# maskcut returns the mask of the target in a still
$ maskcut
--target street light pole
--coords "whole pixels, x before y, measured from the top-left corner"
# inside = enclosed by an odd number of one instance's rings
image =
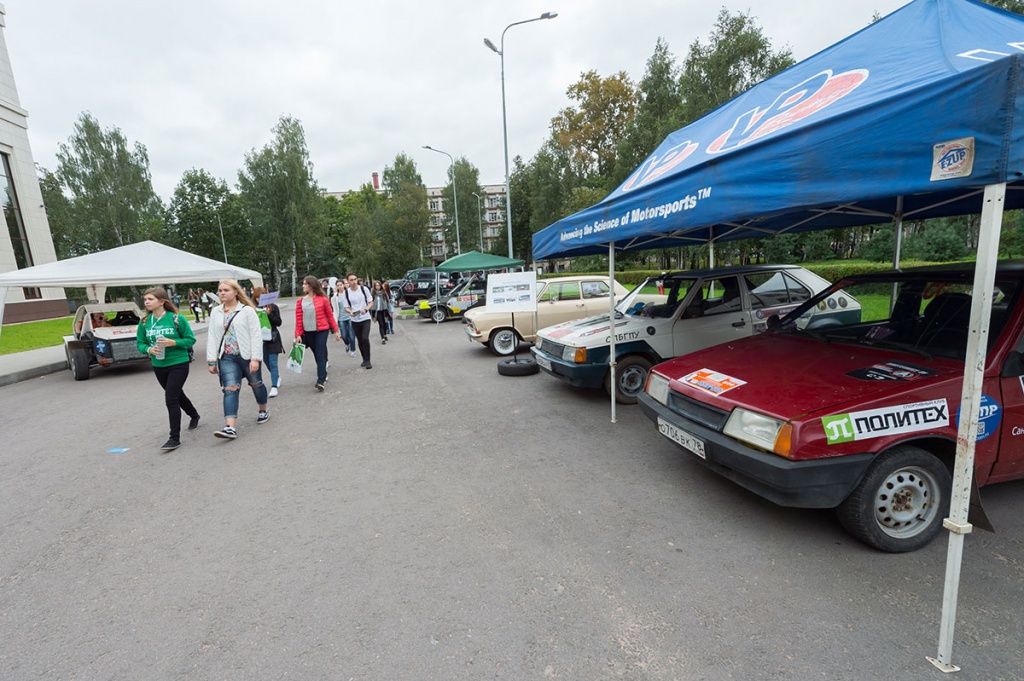
[[[482,222],[481,201],[481,197],[475,192],[472,193],[478,200],[478,215],[479,225],[480,247],[480,252],[483,253],[484,251],[483,243]]]
[[[513,259],[512,226],[512,217],[510,187],[508,140],[504,68],[504,39],[506,31],[513,26],[557,17],[557,13],[551,12],[545,12],[539,17],[512,23],[505,27],[502,33],[499,50],[489,39],[484,38],[484,45],[499,55],[501,62],[501,78],[502,100],[504,156],[505,174],[506,206],[509,258]]]
[[[461,254],[461,245],[459,224],[458,215],[457,186],[455,170],[453,157],[448,153],[424,144],[423,148],[429,150],[448,156],[451,162],[451,173],[453,189],[453,195],[454,205],[456,234],[457,240],[457,254]]]
[[[224,262],[226,263],[228,262],[224,237],[223,229],[220,217],[218,211],[217,215],[219,228],[220,228],[220,234],[222,242],[222,247],[224,255]]]

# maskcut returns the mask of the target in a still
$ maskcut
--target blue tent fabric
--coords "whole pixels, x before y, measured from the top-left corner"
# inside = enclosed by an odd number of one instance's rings
[[[672,247],[821,229],[890,222],[898,210],[897,197],[901,197],[904,221],[979,212],[984,185],[1007,181],[1006,209],[1024,206],[1024,17],[972,0],[915,0],[881,20],[745,92],[699,120],[670,135],[628,179],[601,202],[541,230],[533,236],[533,259],[605,253],[613,241],[617,250]]]

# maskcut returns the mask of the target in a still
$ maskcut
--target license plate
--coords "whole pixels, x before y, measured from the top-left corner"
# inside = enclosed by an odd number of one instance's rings
[[[702,458],[706,458],[705,449],[705,444],[702,440],[687,432],[678,428],[659,417],[658,420],[658,429],[661,434]]]
[[[547,359],[538,355],[535,355],[535,361],[538,366],[547,370],[551,370],[552,366],[551,362]]]

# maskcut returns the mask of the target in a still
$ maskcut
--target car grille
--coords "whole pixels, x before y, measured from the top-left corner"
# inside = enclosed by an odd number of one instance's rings
[[[146,356],[138,350],[135,340],[133,339],[129,341],[115,342],[109,343],[114,361],[123,361],[133,359],[143,358]]]
[[[561,359],[563,355],[564,345],[557,343],[546,338],[542,338],[539,349],[544,353]]]
[[[720,432],[724,427],[729,415],[726,411],[712,407],[670,390],[668,406],[671,410],[691,420]]]

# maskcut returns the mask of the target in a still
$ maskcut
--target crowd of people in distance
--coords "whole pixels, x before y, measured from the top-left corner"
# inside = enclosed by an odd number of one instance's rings
[[[218,377],[222,393],[224,425],[213,436],[230,441],[238,437],[237,424],[242,379],[250,386],[257,406],[256,424],[266,423],[270,418],[269,399],[278,396],[281,386],[278,356],[285,351],[280,332],[282,320],[279,306],[274,303],[259,305],[267,290],[258,286],[247,293],[235,280],[222,280],[215,293],[190,288],[185,298],[197,324],[207,320],[206,360],[209,373]],[[351,357],[361,356],[363,369],[372,369],[369,335],[371,321],[376,321],[382,344],[394,333],[394,304],[387,282],[375,281],[369,286],[351,272],[344,279],[322,280],[307,275],[302,282],[302,296],[295,301],[295,341],[311,351],[316,369],[315,390],[323,392],[328,379],[328,337],[333,334],[336,342],[344,340],[346,353]],[[163,390],[169,423],[169,438],[160,449],[169,452],[181,446],[181,413],[189,417],[188,430],[198,429],[201,416],[184,391],[196,339],[187,317],[179,313],[180,296],[157,286],[145,291],[143,299],[146,315],[138,325],[136,344],[140,352],[148,355],[157,381]],[[264,364],[270,376],[269,389],[263,378]]]

